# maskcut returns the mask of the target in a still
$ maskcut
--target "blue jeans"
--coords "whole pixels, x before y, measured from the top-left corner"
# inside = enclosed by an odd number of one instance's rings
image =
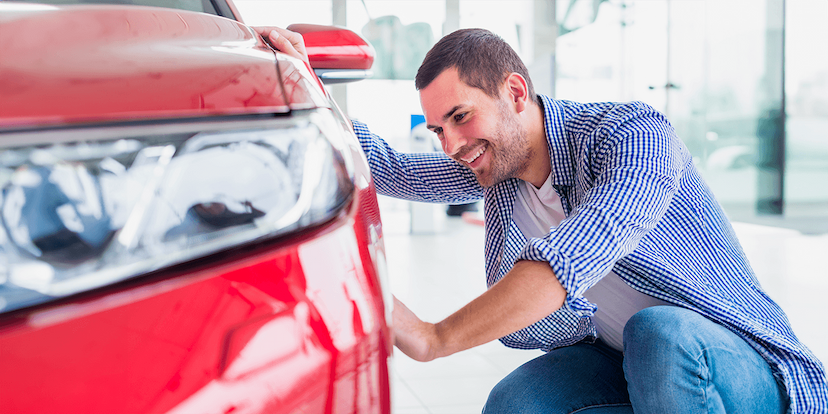
[[[624,330],[624,355],[599,341],[592,343],[583,342],[551,351],[519,367],[494,387],[483,410],[484,414],[555,413],[607,414],[626,413],[709,413],[782,414],[787,410],[787,397],[782,387],[776,382],[766,361],[742,339],[725,328],[692,311],[672,306],[658,306],[641,310],[629,320]]]

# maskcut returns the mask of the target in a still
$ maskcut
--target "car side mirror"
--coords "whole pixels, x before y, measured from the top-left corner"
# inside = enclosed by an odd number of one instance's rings
[[[341,27],[309,24],[294,24],[287,27],[287,29],[302,34],[311,67],[322,82],[326,84],[332,84],[350,82],[366,79],[372,75],[371,67],[375,57],[375,51],[371,44],[353,31]]]

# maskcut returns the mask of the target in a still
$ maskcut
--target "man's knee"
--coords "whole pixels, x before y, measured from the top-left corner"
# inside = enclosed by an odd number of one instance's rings
[[[624,346],[625,355],[623,364],[631,400],[637,411],[652,413],[672,407],[683,398],[678,390],[694,393],[703,393],[702,389],[686,386],[685,382],[691,378],[699,379],[699,369],[704,369],[698,365],[698,346],[694,345],[694,337],[700,323],[695,312],[671,306],[656,306],[637,312],[627,323],[624,330]]]
[[[630,319],[624,329],[624,371],[633,404],[637,412],[653,413],[670,412],[672,407],[692,407],[720,412],[778,412],[784,409],[784,399],[766,361],[742,339],[725,328],[690,310],[668,306],[659,306],[641,310]],[[744,401],[743,395],[754,395],[750,402]]]
[[[674,379],[691,373],[700,374],[699,370],[704,369],[697,364],[703,347],[698,336],[706,319],[692,311],[672,306],[657,306],[638,311],[627,323],[624,330],[624,370],[630,389],[638,393],[655,393],[670,392],[668,388],[673,381],[665,381],[666,378]]]
[[[673,331],[672,327],[666,329],[668,323],[682,323],[682,319],[676,315],[675,310],[680,308],[669,306],[654,306],[642,310],[633,315],[627,323],[624,329],[625,338],[631,335],[634,337],[647,337],[669,335]]]
[[[625,354],[639,350],[649,353],[655,348],[686,346],[687,342],[692,340],[700,324],[705,322],[703,317],[692,311],[672,306],[657,306],[644,309],[632,316],[625,326],[623,335]]]

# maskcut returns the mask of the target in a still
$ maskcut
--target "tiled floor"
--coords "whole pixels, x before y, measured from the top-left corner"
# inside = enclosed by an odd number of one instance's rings
[[[392,291],[423,320],[436,322],[458,309],[485,290],[483,263],[484,228],[466,223],[457,218],[445,218],[444,207],[435,206],[435,218],[439,232],[432,234],[410,235],[410,217],[407,203],[382,197],[381,203],[386,248]],[[804,235],[795,231],[734,222],[734,227],[761,282],[770,295],[785,309],[798,336],[823,361],[828,361],[828,257],[828,235]],[[534,357],[540,355],[539,351],[511,350],[495,341],[488,344],[428,363],[415,362],[397,350],[394,359],[393,389],[395,414],[456,414],[479,413],[491,388],[514,368]]]

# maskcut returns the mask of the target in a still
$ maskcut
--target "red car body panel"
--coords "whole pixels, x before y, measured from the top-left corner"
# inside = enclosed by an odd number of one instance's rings
[[[325,97],[320,95],[317,88],[286,96],[277,72],[274,54],[253,30],[236,21],[206,14],[159,8],[103,6],[42,7],[27,11],[18,8],[6,10],[0,4],[0,56],[4,56],[0,71],[0,126],[114,120],[203,116],[258,113],[285,113],[292,109],[327,106]],[[281,56],[284,61],[298,62]]]
[[[356,237],[346,218],[304,242],[197,268],[182,269],[154,277],[157,281],[123,289],[110,289],[62,304],[49,306],[5,320],[0,339],[4,369],[0,384],[4,413],[61,412],[106,413],[118,412],[251,413],[333,412],[338,413],[389,412],[387,389],[388,334],[377,299],[379,291],[361,258]]]
[[[324,224],[257,246],[227,251],[110,286],[0,315],[0,412],[175,413],[390,413],[388,362],[393,347],[383,295],[384,252],[379,211],[371,177],[356,139],[350,145],[356,191],[349,206]],[[85,125],[90,126],[136,121],[153,122],[237,114],[274,114],[287,117],[290,111],[320,107],[338,111],[302,62],[272,52],[252,30],[238,22],[204,14],[143,7],[45,7],[35,10],[5,9],[0,5],[0,131]],[[348,123],[338,114],[343,130]]]

